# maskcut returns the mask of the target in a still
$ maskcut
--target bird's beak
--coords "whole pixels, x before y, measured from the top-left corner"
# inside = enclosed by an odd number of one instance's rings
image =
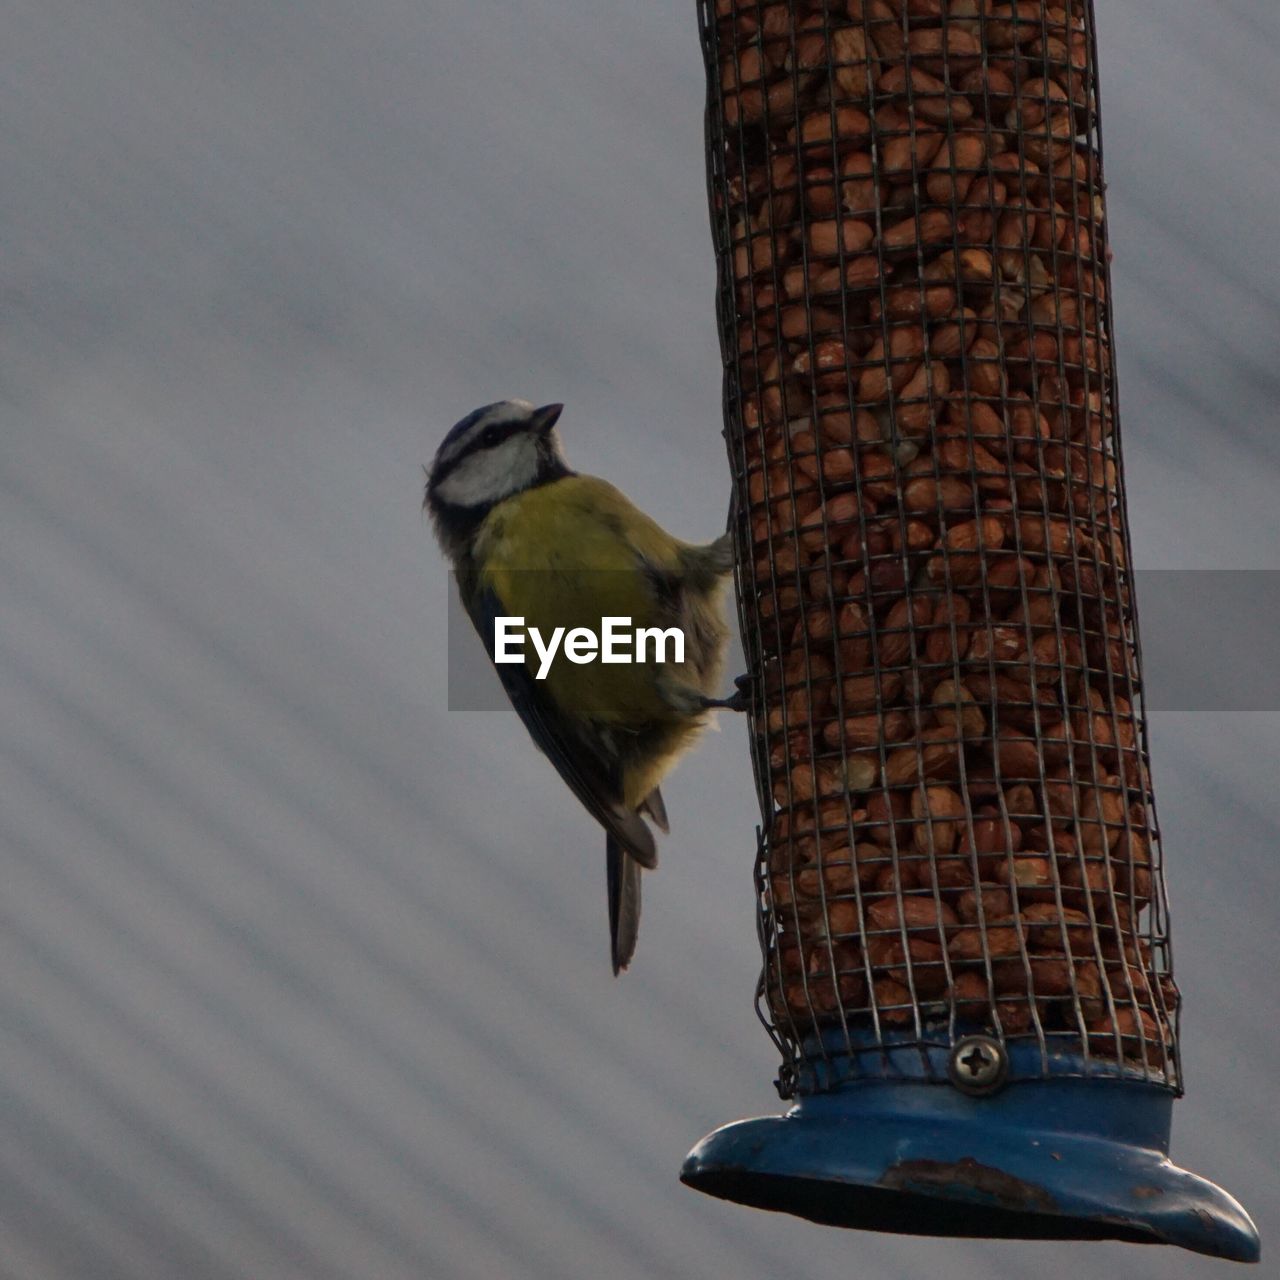
[[[545,436],[555,426],[564,408],[563,404],[555,403],[536,409],[532,417],[532,425],[536,435]]]

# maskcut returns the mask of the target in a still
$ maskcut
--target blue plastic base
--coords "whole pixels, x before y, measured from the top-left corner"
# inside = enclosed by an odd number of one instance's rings
[[[1013,1083],[994,1096],[974,1099],[945,1084],[879,1080],[845,1084],[834,1092],[806,1097],[786,1115],[734,1122],[705,1137],[686,1158],[680,1179],[697,1190],[754,1207],[787,1212],[824,1224],[921,1235],[1047,1239],[1102,1239],[1171,1244],[1229,1260],[1256,1262],[1261,1254],[1257,1231],[1245,1210],[1224,1190],[1168,1161],[1172,1093],[1149,1083],[1061,1078]]]

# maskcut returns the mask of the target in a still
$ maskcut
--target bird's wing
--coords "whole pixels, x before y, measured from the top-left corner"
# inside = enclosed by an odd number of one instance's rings
[[[512,704],[537,746],[550,760],[572,792],[619,846],[640,865],[651,869],[657,866],[657,852],[653,836],[642,817],[623,806],[621,778],[616,771],[609,770],[600,753],[593,753],[573,735],[563,731],[528,668],[522,663],[493,663]],[[464,603],[492,661],[494,657],[495,618],[508,614],[491,588],[481,586],[472,593],[464,594]]]
[[[664,800],[659,789],[655,787],[638,806],[638,812],[647,816],[666,834],[670,834],[670,826]]]

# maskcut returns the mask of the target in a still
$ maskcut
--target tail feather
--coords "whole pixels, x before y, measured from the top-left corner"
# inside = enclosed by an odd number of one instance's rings
[[[608,899],[612,968],[615,976],[628,967],[635,953],[641,906],[641,866],[610,833],[606,840]]]

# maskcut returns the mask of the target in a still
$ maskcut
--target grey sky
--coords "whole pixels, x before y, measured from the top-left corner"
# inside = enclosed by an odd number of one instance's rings
[[[562,431],[576,466],[608,475],[679,534],[708,538],[722,527],[728,497],[702,153],[702,75],[692,3],[486,5],[264,0],[7,0],[0,147],[0,1277],[396,1279],[858,1276],[867,1280],[1107,1275],[1164,1280],[1225,1274],[1225,1263],[1135,1247],[959,1244],[839,1233],[697,1197],[675,1181],[685,1150],[716,1123],[776,1109],[774,1052],[750,1008],[758,961],[752,912],[754,799],[743,727],[729,720],[667,788],[675,832],[650,879],[636,967],[619,982],[609,977],[601,840],[510,715],[445,711],[445,573],[419,510],[421,469],[444,429],[474,405],[508,395],[567,402]],[[1135,554],[1142,568],[1277,568],[1277,194],[1280,18],[1271,0],[1133,6],[1098,0],[1123,422]],[[1155,712],[1154,773],[1170,871],[1189,1094],[1176,1111],[1174,1157],[1237,1194],[1275,1246],[1277,1198],[1276,787],[1280,713]],[[1175,624],[1185,652],[1211,664],[1229,617],[1190,614]]]

